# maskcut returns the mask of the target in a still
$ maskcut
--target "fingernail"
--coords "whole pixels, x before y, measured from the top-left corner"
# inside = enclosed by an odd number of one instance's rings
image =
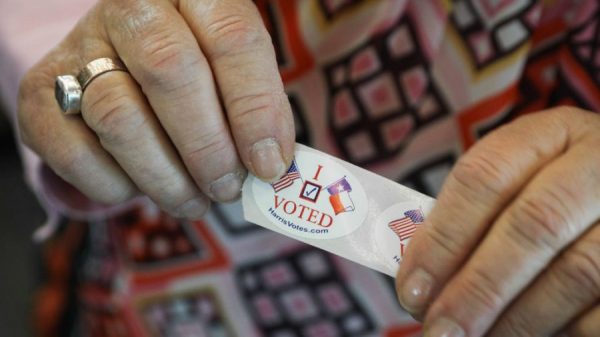
[[[286,169],[282,155],[280,146],[275,139],[270,138],[264,139],[253,144],[251,151],[251,163],[257,176],[262,179],[268,181],[272,181],[280,177]]]
[[[217,179],[210,184],[210,192],[214,200],[222,202],[227,202],[232,201],[236,199],[240,196],[242,185],[242,177],[237,173],[229,173]]]
[[[202,197],[197,198],[193,199],[187,201],[183,204],[176,210],[176,214],[180,217],[183,217],[192,220],[198,220],[202,218],[208,209],[209,203],[207,199]]]
[[[406,279],[402,288],[400,299],[401,303],[406,310],[413,314],[418,314],[424,309],[429,299],[434,280],[432,276],[424,270],[420,268],[418,268],[411,274]]]
[[[424,337],[464,337],[465,333],[463,329],[457,324],[451,320],[444,318],[439,318],[429,327],[425,331]]]

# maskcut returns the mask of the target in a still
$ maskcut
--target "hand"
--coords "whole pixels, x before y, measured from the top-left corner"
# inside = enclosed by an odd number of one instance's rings
[[[564,332],[568,337],[600,335],[600,115],[564,107],[523,117],[490,134],[461,158],[447,180],[436,205],[423,227],[410,244],[397,276],[397,289],[400,301],[415,317],[424,319],[426,337],[481,337],[553,336]]]
[[[165,210],[178,217],[199,218],[208,207],[209,200],[228,201],[238,198],[247,167],[254,174],[266,180],[272,180],[283,174],[292,158],[294,143],[293,116],[283,88],[270,38],[253,3],[247,0],[102,0],[82,19],[64,41],[28,72],[21,83],[18,115],[21,140],[40,156],[58,175],[94,200],[107,203],[121,202],[140,192],[149,196]],[[130,73],[115,71],[106,73],[93,80],[84,93],[82,100],[82,116],[63,116],[54,98],[54,80],[57,75],[76,74],[89,62],[100,57],[121,58]]]

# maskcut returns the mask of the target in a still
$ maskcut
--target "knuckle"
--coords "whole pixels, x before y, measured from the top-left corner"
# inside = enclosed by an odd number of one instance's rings
[[[460,236],[457,235],[458,231],[451,230],[449,226],[441,226],[437,224],[425,227],[425,233],[434,244],[438,247],[444,250],[448,255],[453,256],[461,256],[461,251]]]
[[[200,53],[194,52],[198,49],[192,37],[188,37],[186,32],[182,32],[179,28],[172,24],[173,19],[169,13],[155,5],[149,4],[144,1],[127,0],[125,5],[114,5],[118,8],[108,12],[107,22],[111,23],[110,27],[115,34],[124,35],[127,41],[131,41],[133,51],[138,57],[129,68],[135,69],[142,83],[150,85],[162,86],[173,82],[180,77],[191,66],[203,60]]]
[[[270,38],[263,25],[254,23],[252,19],[248,16],[236,14],[229,14],[225,15],[219,15],[212,18],[209,22],[206,27],[207,36],[211,42],[213,47],[211,53],[214,57],[218,57],[230,55],[254,49],[259,46],[263,46],[270,42]]]
[[[568,193],[557,193],[556,185],[552,188],[548,188],[543,191],[532,196],[523,196],[517,201],[509,219],[509,233],[516,242],[525,248],[544,249],[549,249],[553,251],[560,249],[563,243],[568,241],[570,236],[575,232],[574,225],[570,219],[570,212],[567,203]]]
[[[201,163],[206,162],[207,159],[216,157],[225,152],[229,146],[229,142],[223,131],[217,128],[212,128],[211,131],[205,133],[183,146],[182,151],[183,161],[187,163]]]
[[[173,38],[167,32],[161,32],[151,38],[148,38],[143,45],[143,54],[147,57],[148,65],[153,69],[157,69],[162,70],[167,69],[171,69],[182,61],[182,52],[184,48],[181,42]]]
[[[167,71],[172,69],[184,61],[185,51],[185,45],[181,40],[176,38],[169,30],[163,29],[148,36],[142,41],[140,47],[142,55],[146,58],[142,65],[146,65],[146,70],[161,71]]]
[[[568,298],[584,303],[588,302],[590,298],[596,298],[600,296],[600,253],[600,241],[598,242],[592,242],[575,246],[564,254],[563,258],[556,268],[557,276],[560,282],[568,287],[567,289],[577,289],[576,294],[571,294]]]
[[[469,304],[476,306],[477,310],[485,315],[486,314],[495,313],[501,309],[503,305],[503,294],[498,282],[485,272],[485,271],[475,268],[463,278],[463,288],[468,294],[469,301],[472,300]]]
[[[287,97],[284,93],[265,92],[261,93],[255,93],[247,94],[234,98],[230,101],[227,104],[228,111],[232,117],[237,122],[243,123],[249,120],[253,120],[257,114],[267,114],[275,116],[282,111],[281,107],[282,97]]]
[[[471,196],[478,197],[482,194],[501,195],[510,183],[510,175],[505,172],[511,172],[511,165],[500,153],[492,154],[488,151],[485,153],[479,153],[459,160],[451,174],[451,178],[458,184],[461,189],[466,191]],[[493,155],[494,160],[490,159]]]
[[[119,32],[124,34],[133,41],[136,40],[142,40],[149,34],[153,34],[155,31],[160,30],[169,22],[169,16],[161,7],[146,1],[130,0],[106,0],[103,13],[103,21],[108,23],[107,28],[114,33]]]
[[[126,88],[122,88],[123,84],[116,84],[115,86],[107,87],[98,94],[89,96],[91,100],[87,111],[84,115],[85,120],[90,127],[98,136],[101,141],[111,144],[125,144],[133,140],[139,129],[143,127],[147,123],[147,119],[128,95]]]
[[[180,79],[187,69],[191,69],[199,65],[206,67],[205,63],[199,54],[193,53],[194,48],[189,48],[181,38],[170,32],[161,32],[154,36],[143,41],[139,55],[143,55],[143,61],[138,64],[143,83],[147,83],[151,85],[167,89],[174,83],[179,83],[176,80]]]
[[[531,326],[530,321],[527,320],[527,315],[518,313],[512,311],[502,318],[494,329],[490,337],[504,336],[532,337],[536,336],[534,330]]]

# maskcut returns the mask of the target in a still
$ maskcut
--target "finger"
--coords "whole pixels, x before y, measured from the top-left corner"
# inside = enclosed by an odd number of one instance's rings
[[[124,71],[107,72],[93,80],[86,89],[82,99],[82,114],[86,122],[98,137],[102,145],[117,161],[140,190],[165,210],[176,216],[197,219],[203,216],[209,205],[209,201],[196,186],[158,122],[154,114],[133,78]]]
[[[39,155],[57,175],[75,187],[91,199],[105,203],[118,203],[133,197],[137,192],[136,187],[115,161],[102,147],[95,136],[78,116],[67,117],[63,115],[54,97],[54,80],[57,75],[76,73],[78,59],[71,48],[80,37],[80,33],[76,30],[58,47],[28,73],[21,82],[19,99],[18,118],[20,135],[22,142]],[[87,42],[94,45],[94,39],[90,38]]]
[[[426,330],[439,331],[446,329],[463,330],[469,337],[477,337],[482,335],[511,301],[544,269],[561,250],[575,240],[600,218],[600,177],[596,167],[600,160],[600,139],[597,134],[589,136],[599,128],[598,117],[588,113],[572,113],[570,117],[581,125],[569,124],[571,134],[583,137],[574,140],[567,153],[555,160],[534,177],[514,201],[503,212],[463,268],[447,285],[428,311],[425,323]]]
[[[546,336],[554,336],[578,316],[588,309],[600,299],[600,223],[598,223],[555,261],[539,279],[530,287],[507,309],[487,335],[489,337]]]
[[[596,305],[591,309],[579,318],[565,330],[563,336],[568,337],[596,337],[600,331],[600,305],[597,300]]]
[[[171,3],[158,0],[131,0],[117,6],[106,19],[108,35],[118,53],[142,89],[162,126],[170,138],[191,175],[201,190],[212,198],[221,201],[233,200],[239,196],[245,171],[240,162],[224,116],[222,112],[209,65],[200,50],[196,40],[183,19]]]
[[[182,13],[197,37],[202,49],[206,53],[216,78],[234,138],[241,157],[246,166],[257,176],[269,181],[277,178],[283,174],[291,161],[294,149],[294,132],[292,112],[279,73],[272,43],[258,11],[251,1],[243,0],[227,0],[208,2],[188,0],[181,0],[180,5]]]
[[[485,138],[461,158],[448,178],[440,194],[436,205],[426,220],[423,230],[419,231],[411,241],[408,251],[400,266],[396,281],[400,303],[415,316],[422,315],[433,298],[435,298],[449,278],[455,273],[486,231],[489,224],[522,187],[541,167],[561,154],[569,141],[564,125],[552,122],[545,113],[534,116],[527,116],[494,132]],[[528,140],[522,139],[524,134]]]

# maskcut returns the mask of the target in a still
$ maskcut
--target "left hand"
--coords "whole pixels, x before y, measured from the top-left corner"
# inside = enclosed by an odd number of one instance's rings
[[[567,107],[563,107],[522,117],[491,133],[460,159],[445,184],[436,204],[421,231],[412,239],[397,276],[397,289],[400,302],[415,318],[424,319],[426,337],[481,337],[554,336],[564,332],[567,336],[600,336],[600,115]]]

